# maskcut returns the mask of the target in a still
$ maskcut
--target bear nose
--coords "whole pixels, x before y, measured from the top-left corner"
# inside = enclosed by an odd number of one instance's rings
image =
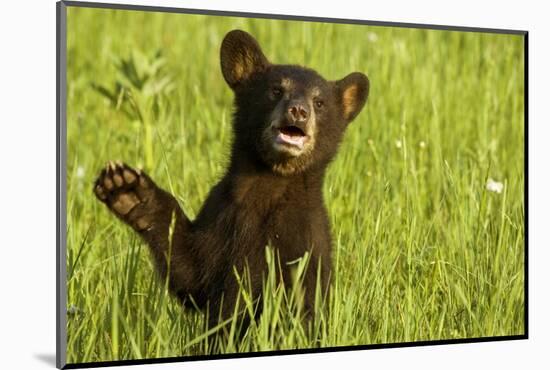
[[[303,103],[299,102],[291,102],[289,105],[288,112],[288,116],[289,120],[293,123],[299,122],[303,122],[307,121],[309,114],[308,108]]]

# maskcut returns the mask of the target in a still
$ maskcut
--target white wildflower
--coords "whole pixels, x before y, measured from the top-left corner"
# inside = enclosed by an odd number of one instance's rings
[[[395,142],[395,146],[399,149],[403,148],[402,147],[402,141],[400,140],[396,140]]]
[[[85,171],[84,167],[80,166],[78,166],[76,170],[76,172],[75,176],[80,179],[84,177],[85,175]]]
[[[502,191],[504,187],[504,184],[501,182],[496,181],[491,178],[489,178],[486,185],[486,189],[489,191],[494,192],[500,194]]]
[[[378,41],[378,36],[377,34],[373,32],[369,32],[367,36],[369,41],[374,43]]]
[[[422,149],[424,149],[426,147],[426,143],[424,141],[420,141],[419,143],[419,147]]]
[[[75,305],[72,305],[67,308],[67,314],[70,315],[74,315],[78,314],[82,312],[82,309],[81,309]]]

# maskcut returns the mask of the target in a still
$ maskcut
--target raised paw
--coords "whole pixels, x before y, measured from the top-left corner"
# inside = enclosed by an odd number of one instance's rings
[[[139,230],[147,229],[150,225],[151,217],[148,217],[151,212],[149,208],[155,192],[155,186],[149,178],[143,172],[134,169],[118,161],[109,161],[101,172],[94,186],[94,192],[98,199],[107,205],[107,207],[121,219],[129,224],[133,227]]]

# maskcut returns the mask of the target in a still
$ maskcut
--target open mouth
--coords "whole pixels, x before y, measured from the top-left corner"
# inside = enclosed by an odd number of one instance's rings
[[[292,146],[303,150],[304,145],[308,138],[308,137],[303,130],[296,126],[290,125],[282,127],[276,129],[276,143],[286,145]]]

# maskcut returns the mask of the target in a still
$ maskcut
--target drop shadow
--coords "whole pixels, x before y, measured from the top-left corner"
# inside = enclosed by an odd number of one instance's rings
[[[34,357],[44,363],[53,367],[56,367],[56,355],[51,353],[46,353],[48,354],[41,353],[43,354],[34,354]]]

